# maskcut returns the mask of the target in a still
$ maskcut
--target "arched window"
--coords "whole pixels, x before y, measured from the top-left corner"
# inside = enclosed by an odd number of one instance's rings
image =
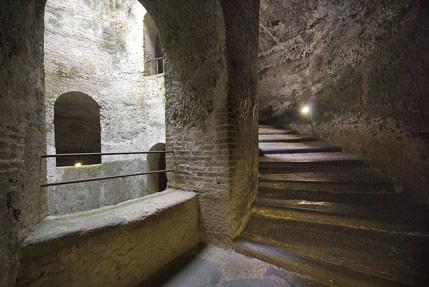
[[[147,75],[152,75],[159,74],[164,72],[164,56],[160,36],[159,31],[149,13],[146,13],[144,20],[144,44],[145,66],[145,71]]]
[[[62,95],[56,100],[54,108],[55,144],[57,154],[78,153],[101,153],[100,106],[89,96],[79,92],[71,92]],[[86,156],[58,157],[56,162],[57,166],[72,166],[78,164],[84,165],[101,163],[101,156]]]
[[[156,173],[148,175],[148,192],[153,193],[165,190],[167,187],[167,177],[165,172],[161,173]],[[165,153],[152,153],[147,156],[148,171],[166,170],[166,162]],[[150,151],[165,151],[165,143],[158,143],[151,148]]]
[[[159,34],[156,38],[155,45],[155,59],[157,62],[156,66],[157,74],[163,73],[164,71],[164,58],[161,41]]]

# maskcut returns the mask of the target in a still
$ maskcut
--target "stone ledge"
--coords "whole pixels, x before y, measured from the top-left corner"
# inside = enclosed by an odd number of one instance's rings
[[[31,234],[24,240],[21,255],[22,259],[16,286],[25,287],[65,286],[72,287],[81,287],[85,286],[98,287],[112,286],[119,287],[135,286],[176,258],[184,254],[199,244],[200,240],[198,220],[198,208],[197,197],[195,193],[172,189],[142,198],[128,201],[112,206],[60,216],[49,216],[36,226]]]
[[[119,226],[140,223],[161,213],[171,208],[182,204],[196,197],[195,193],[170,188],[165,191],[140,198],[120,203],[116,205],[65,215],[55,216],[48,216],[40,222],[23,242],[21,246],[26,247],[40,243],[51,243],[57,239],[75,238],[77,236],[83,236],[100,232]]]

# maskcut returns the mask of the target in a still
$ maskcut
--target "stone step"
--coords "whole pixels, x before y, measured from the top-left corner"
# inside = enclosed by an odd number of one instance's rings
[[[259,135],[266,135],[291,134],[296,134],[296,132],[291,130],[281,129],[276,128],[272,127],[259,127],[258,132]]]
[[[288,211],[269,208],[254,208],[251,219],[240,238],[258,242],[282,249],[286,252],[292,252],[304,258],[308,258],[312,261],[332,266],[340,270],[343,268],[371,278],[377,278],[393,282],[399,282],[413,286],[428,286],[429,276],[424,268],[429,261],[429,234],[413,230],[406,226],[402,226],[393,222],[386,222],[356,218],[352,218],[310,213],[299,211]],[[335,286],[355,286],[339,283]],[[288,268],[293,267],[295,263],[289,262]],[[291,271],[303,272],[304,270],[295,270]],[[314,277],[314,274],[307,274]]]
[[[395,192],[389,180],[365,169],[358,169],[348,170],[334,171],[296,172],[295,173],[271,174],[261,174],[259,180],[259,189],[294,191],[325,192],[328,193],[350,193],[389,192]]]
[[[278,207],[255,205],[252,209],[252,218],[258,218],[258,220],[278,220],[295,224],[303,224],[329,228],[371,231],[372,232],[385,232],[385,233],[422,238],[429,240],[429,219],[423,215],[412,217],[406,217],[401,214],[387,213],[370,209],[366,210],[361,210],[345,205],[337,205],[314,208],[308,207],[298,208]]]
[[[412,287],[410,286],[373,276],[352,271],[344,267],[325,262],[321,262],[297,253],[291,250],[275,246],[272,244],[267,244],[240,237],[233,244],[234,250],[247,256],[256,258],[260,260],[264,261],[285,269],[309,276],[318,283],[328,287],[333,286],[362,287]]]
[[[379,187],[379,189],[359,186],[346,189],[342,192],[334,189],[333,191],[327,190],[322,190],[307,188],[307,190],[291,189],[284,190],[282,189],[269,189],[260,187],[258,190],[257,198],[267,200],[300,200],[324,202],[353,204],[373,206],[381,208],[388,208],[392,205],[402,201],[404,197],[404,194],[390,191],[384,191],[384,187]]]
[[[367,168],[355,168],[353,169],[344,169],[337,171],[320,171],[298,172],[289,173],[281,174],[267,174],[260,177],[262,181],[283,181],[310,182],[333,183],[381,183],[388,183],[389,179],[381,175],[374,170]]]
[[[429,234],[429,213],[427,209],[420,208],[416,206],[404,206],[403,201],[397,200],[392,200],[384,205],[364,204],[356,202],[340,202],[294,199],[280,199],[259,197],[255,201],[253,212],[260,215],[267,214],[273,214],[277,217],[290,217],[291,215],[297,217],[304,213],[310,218],[314,216],[338,218],[345,218],[349,220],[353,218],[358,220],[359,226],[362,226],[362,220],[369,222],[365,225],[375,224],[377,226],[381,221],[383,226],[393,226],[391,231],[404,230],[411,232],[415,230],[421,230]]]
[[[236,250],[295,272],[310,276],[326,286],[429,286],[429,275],[425,268],[429,263],[429,212],[405,205],[405,194],[397,192],[390,179],[384,177],[370,167],[358,157],[342,152],[342,148],[304,138],[269,126],[260,127],[259,144],[260,154],[259,163],[260,177],[257,197],[253,206],[250,221],[234,245]]]
[[[259,148],[263,154],[288,154],[301,153],[334,152],[342,152],[342,147],[332,146],[321,142],[315,141],[317,142],[297,143],[259,143]]]
[[[347,167],[357,167],[364,166],[365,162],[356,156],[342,152],[325,152],[321,153],[308,153],[286,154],[270,154],[259,157],[259,169],[260,173],[286,173],[299,170],[304,171],[327,169],[341,169]]]
[[[291,134],[259,134],[258,139],[260,143],[265,142],[284,142],[288,143],[301,142],[309,142],[318,140],[314,137],[308,136],[303,136]]]

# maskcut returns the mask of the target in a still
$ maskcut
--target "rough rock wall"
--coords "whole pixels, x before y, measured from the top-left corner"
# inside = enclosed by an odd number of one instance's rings
[[[260,61],[258,94],[260,101],[260,117],[262,121],[283,124],[296,120],[296,109],[300,104],[309,102],[314,105],[317,132],[326,140],[343,145],[347,150],[361,154],[387,174],[400,180],[408,191],[427,197],[428,143],[429,102],[427,96],[429,89],[429,10],[427,1],[414,0],[372,1],[366,0],[354,1],[350,0],[342,1],[316,0],[305,1],[263,0],[261,7],[260,36]],[[297,123],[296,128],[300,129],[304,126]]]
[[[159,142],[165,142],[164,81],[162,76],[144,77],[143,19],[146,12],[142,5],[136,0],[96,1],[73,0],[61,1],[49,0],[46,5],[45,22],[45,51],[46,97],[48,153],[55,153],[54,114],[54,105],[59,96],[65,93],[76,91],[89,95],[99,104],[101,115],[101,152],[146,151]],[[147,192],[146,176],[121,179],[49,188],[49,214],[61,214],[90,209],[142,196]],[[50,182],[64,181],[141,172],[146,170],[146,158],[143,154],[136,156],[110,156],[102,157],[102,164],[98,166],[87,166],[77,170],[73,167],[55,168],[55,159],[48,160],[48,178]]]
[[[43,35],[43,1],[6,0],[0,2],[0,132],[0,259],[0,286],[14,286],[17,270],[19,255],[19,243],[33,225],[40,221],[46,215],[46,195],[40,191],[40,185],[45,176],[46,168],[40,160],[40,155],[45,151],[43,95],[44,97],[43,54]]]

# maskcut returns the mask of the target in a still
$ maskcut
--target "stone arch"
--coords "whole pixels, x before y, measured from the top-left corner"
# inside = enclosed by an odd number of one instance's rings
[[[84,93],[76,92],[70,92],[64,94],[57,98],[54,108],[55,149],[57,154],[78,153],[101,153],[101,137],[100,114],[100,107],[94,99]],[[101,163],[101,156],[81,156],[57,158],[56,162],[57,166],[72,166],[78,163],[84,165]]]
[[[167,177],[165,172],[161,173],[157,173],[148,175],[147,182],[148,188],[148,192],[151,193],[159,192],[165,190],[167,187]],[[165,153],[151,153],[147,155],[147,161],[148,171],[165,170],[166,168],[166,160]],[[165,151],[165,143],[158,143],[151,147],[149,151]]]
[[[247,207],[252,201],[256,190],[257,166],[257,128],[256,95],[259,0],[236,1],[216,0],[180,0],[176,1],[158,0],[140,0],[152,16],[160,32],[160,37],[166,59],[165,73],[166,107],[166,148],[177,152],[167,157],[167,168],[175,168],[175,173],[169,175],[169,186],[200,192],[200,221],[203,227],[203,239],[228,242],[246,221],[249,211]],[[12,247],[3,256],[4,260],[0,272],[9,276],[2,281],[7,285],[15,280],[16,270],[19,251],[19,243],[47,213],[46,193],[41,191],[40,185],[46,180],[46,164],[40,158],[46,151],[46,133],[45,120],[43,50],[45,0],[33,0],[25,1],[5,0],[0,13],[0,32],[3,36],[0,73],[0,93],[3,97],[0,112],[1,134],[11,143],[0,147],[0,152],[13,155],[2,162],[3,174],[0,178],[4,196],[9,195],[10,206],[21,211],[18,225],[8,209],[1,209],[1,223],[11,227],[5,231],[7,239],[1,241]],[[212,158],[216,158],[216,167],[212,172],[203,174],[206,167],[213,166]],[[216,218],[208,209],[216,205]],[[207,196],[215,190],[217,196]]]

